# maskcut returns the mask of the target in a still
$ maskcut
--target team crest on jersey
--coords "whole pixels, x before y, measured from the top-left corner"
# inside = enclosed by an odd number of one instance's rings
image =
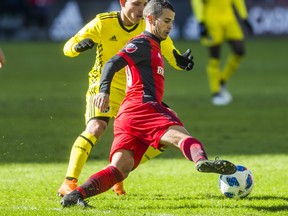
[[[128,53],[132,53],[135,52],[138,48],[135,44],[131,43],[130,43],[125,47],[125,51]]]

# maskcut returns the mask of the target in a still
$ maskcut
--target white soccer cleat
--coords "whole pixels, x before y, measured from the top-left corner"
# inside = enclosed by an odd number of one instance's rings
[[[212,97],[212,104],[218,106],[224,106],[230,104],[232,100],[232,96],[228,90],[224,87],[222,87],[220,92]]]
[[[218,106],[223,106],[228,105],[231,101],[232,100],[227,97],[223,97],[220,93],[218,94],[213,96],[212,99],[212,104]]]
[[[229,101],[229,104],[232,100],[232,96],[230,92],[229,92],[225,86],[223,86],[222,85],[220,94],[228,101]]]

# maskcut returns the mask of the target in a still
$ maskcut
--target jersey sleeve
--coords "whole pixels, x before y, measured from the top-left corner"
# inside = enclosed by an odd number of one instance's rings
[[[101,27],[101,22],[98,15],[95,18],[88,23],[75,35],[68,40],[65,44],[63,49],[64,55],[71,57],[75,57],[79,55],[80,53],[76,51],[75,52],[74,46],[79,42],[84,39],[89,38],[91,39],[97,44],[100,37]]]
[[[191,5],[193,10],[194,15],[196,18],[198,22],[202,22],[204,21],[203,8],[203,4],[202,0],[189,0],[191,1]]]
[[[175,49],[179,54],[179,52],[175,47],[173,42],[171,38],[168,36],[165,40],[161,42],[161,50],[162,54],[168,62],[172,67],[178,70],[182,70],[181,68],[177,66],[176,60],[173,54],[173,49]]]
[[[241,19],[247,19],[248,15],[246,6],[244,0],[233,0],[233,5],[234,3],[235,8],[237,11]]]
[[[116,54],[116,55],[109,59],[105,64],[103,68],[103,69],[100,81],[100,92],[102,92],[110,94],[110,88],[112,80],[113,80],[114,74],[123,68],[128,64],[124,58],[119,55]]]

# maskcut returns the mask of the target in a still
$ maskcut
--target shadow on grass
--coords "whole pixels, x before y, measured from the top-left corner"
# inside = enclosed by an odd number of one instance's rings
[[[273,196],[258,196],[260,197],[256,196],[257,197],[253,196],[252,197],[248,197],[248,199],[253,200],[282,200],[288,202],[288,197],[284,197],[280,196],[281,197]],[[287,206],[288,208],[288,205]]]
[[[249,208],[257,209],[255,210],[262,211],[277,212],[286,211],[288,210],[288,206],[286,205],[283,205],[279,206],[268,206],[270,207],[264,206],[252,206]]]
[[[119,197],[121,200],[120,206],[124,205],[128,209],[134,209],[136,204],[138,209],[146,210],[167,209],[173,210],[182,209],[210,208],[221,209],[247,209],[247,211],[253,209],[260,212],[279,212],[288,210],[288,206],[281,204],[277,204],[277,200],[287,201],[286,197],[265,196],[259,197],[247,197],[244,199],[237,200],[226,198],[222,196],[209,195],[205,196],[201,195],[198,196],[194,194],[192,195],[182,195],[154,193],[129,193],[129,196]],[[105,207],[117,208],[118,205],[111,205],[107,203],[108,206]],[[258,201],[264,201],[270,201],[268,202],[263,202],[268,205],[259,204]],[[98,197],[98,201],[104,199],[107,201],[110,199]],[[115,200],[113,196],[110,200]],[[133,201],[134,205],[131,205],[131,201]]]

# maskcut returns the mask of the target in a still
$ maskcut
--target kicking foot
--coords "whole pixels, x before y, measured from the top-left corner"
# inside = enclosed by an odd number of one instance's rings
[[[70,193],[66,195],[61,199],[60,203],[63,207],[80,206],[85,208],[86,207],[93,207],[89,205],[88,204],[83,198],[83,197],[79,191],[75,190]]]
[[[228,161],[224,160],[201,160],[196,163],[196,169],[200,172],[212,173],[216,173],[225,175],[229,175],[235,173],[237,169],[235,165],[232,163]]]

